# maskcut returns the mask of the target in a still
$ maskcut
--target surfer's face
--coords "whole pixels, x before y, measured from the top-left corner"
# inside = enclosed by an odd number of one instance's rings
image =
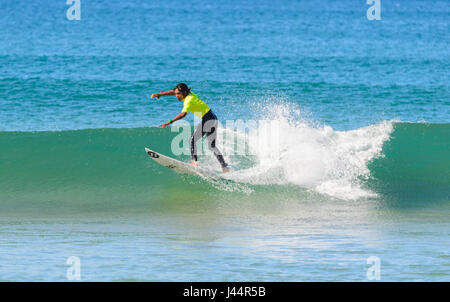
[[[181,101],[185,98],[184,97],[180,90],[176,89],[175,90],[175,95],[179,101]]]

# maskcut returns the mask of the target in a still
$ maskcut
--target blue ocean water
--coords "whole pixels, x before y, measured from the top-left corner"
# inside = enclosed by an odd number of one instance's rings
[[[115,0],[81,1],[81,20],[68,20],[66,13],[70,6],[63,0],[28,1],[1,0],[0,11],[0,281],[67,281],[68,257],[75,256],[81,260],[81,280],[218,281],[368,281],[369,257],[379,257],[382,281],[449,281],[450,185],[450,71],[450,1],[381,0],[381,21],[368,21],[366,14],[369,7],[364,0],[325,1],[265,0],[121,1]],[[143,151],[146,145],[172,157],[170,144],[176,133],[156,126],[177,115],[183,105],[173,97],[150,99],[151,93],[169,90],[179,82],[185,82],[214,110],[222,125],[219,145],[225,152],[239,144],[227,138],[227,120],[276,120],[281,130],[278,142],[284,152],[267,162],[264,157],[275,146],[253,148],[252,156],[225,156],[235,170],[227,181],[217,182],[175,174],[151,161]],[[217,161],[207,152],[200,163],[218,171]],[[265,138],[262,134],[250,131],[247,136]],[[191,114],[186,121],[195,122]]]

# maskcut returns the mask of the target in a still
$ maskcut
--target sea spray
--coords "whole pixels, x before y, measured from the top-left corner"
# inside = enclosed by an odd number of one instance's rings
[[[281,104],[262,110],[270,114],[271,119],[266,119],[251,122],[247,121],[248,128],[229,128],[230,122],[219,129],[219,134],[221,146],[232,163],[237,169],[225,177],[238,182],[259,185],[269,185],[274,184],[281,185],[292,184],[321,193],[344,199],[357,199],[363,197],[377,196],[374,192],[362,186],[361,179],[365,179],[371,174],[367,166],[369,162],[381,154],[383,143],[388,140],[393,129],[393,122],[386,121],[378,124],[347,131],[337,131],[326,125],[320,125],[302,116],[300,109]],[[210,154],[206,153],[205,161],[209,165],[213,164],[214,160]],[[235,151],[239,149],[247,150],[246,155]],[[271,131],[267,131],[268,124],[272,127]]]

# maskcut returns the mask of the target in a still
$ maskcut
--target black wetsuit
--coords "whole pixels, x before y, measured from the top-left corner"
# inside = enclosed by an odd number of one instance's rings
[[[192,159],[197,162],[197,149],[196,142],[200,139],[206,134],[208,141],[208,147],[214,154],[222,167],[223,168],[227,167],[223,157],[219,149],[215,146],[217,134],[218,121],[216,116],[210,109],[202,118],[201,122],[196,128],[194,132],[191,137],[190,142]]]

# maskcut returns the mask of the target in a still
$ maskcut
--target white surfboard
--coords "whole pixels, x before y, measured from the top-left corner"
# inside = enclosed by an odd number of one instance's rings
[[[178,173],[185,174],[190,174],[188,175],[211,177],[216,178],[220,178],[220,176],[213,172],[197,167],[191,165],[186,163],[169,157],[161,154],[152,150],[145,148],[146,153],[156,162],[161,165]]]

